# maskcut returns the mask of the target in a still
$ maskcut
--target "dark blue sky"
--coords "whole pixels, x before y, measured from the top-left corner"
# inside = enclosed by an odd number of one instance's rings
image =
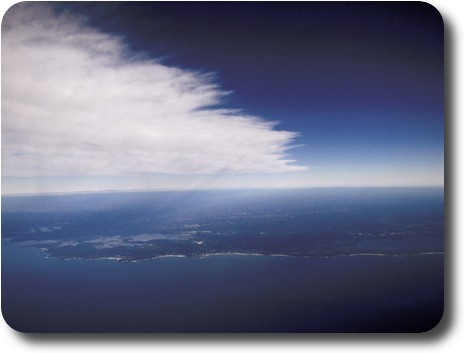
[[[431,6],[420,2],[398,3],[244,3],[83,3],[65,4],[64,7],[88,16],[90,24],[106,32],[118,34],[125,38],[133,50],[164,58],[167,64],[218,73],[218,79],[224,88],[235,91],[229,102],[234,108],[238,104],[253,112],[270,114],[287,112],[290,105],[295,115],[334,107],[346,109],[399,107],[413,111],[422,110],[440,114],[443,110],[443,24],[439,13]]]
[[[443,185],[444,106],[443,89],[443,20],[435,7],[421,2],[351,2],[193,3],[93,3],[59,3],[57,8],[86,16],[89,25],[105,32],[123,37],[132,50],[148,57],[162,58],[164,64],[197,71],[214,72],[220,88],[233,93],[225,98],[223,106],[242,109],[249,113],[281,122],[276,128],[301,133],[296,143],[304,146],[290,150],[291,157],[309,168],[309,178],[317,185]]]

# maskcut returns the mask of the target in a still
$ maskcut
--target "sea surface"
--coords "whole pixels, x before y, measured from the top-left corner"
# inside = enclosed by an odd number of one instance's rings
[[[443,189],[359,189],[342,189],[274,190],[110,193],[2,197],[2,313],[9,326],[23,332],[422,332],[432,329],[441,319],[444,302],[444,276]]]

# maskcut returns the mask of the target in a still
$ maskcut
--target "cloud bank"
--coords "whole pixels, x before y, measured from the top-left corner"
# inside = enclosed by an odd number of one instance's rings
[[[160,173],[171,173],[175,174],[288,172],[306,170],[304,166],[293,165],[286,152],[298,134],[292,132],[275,130],[276,123],[235,110],[217,108],[226,92],[215,84],[212,75],[168,66],[155,59],[147,59],[130,52],[122,39],[88,27],[83,19],[64,14],[57,15],[51,8],[33,3],[22,3],[11,8],[4,17],[2,34],[2,176],[133,175]]]

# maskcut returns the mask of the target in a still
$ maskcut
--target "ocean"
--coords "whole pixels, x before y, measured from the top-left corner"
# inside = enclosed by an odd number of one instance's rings
[[[121,233],[125,242],[106,241],[103,246],[92,239],[102,237],[104,227],[94,234],[80,234],[73,246],[69,246],[69,239],[61,240],[66,235],[66,222],[59,223],[63,228],[56,227],[59,236],[50,231],[59,217],[50,222],[50,213],[22,207],[33,203],[28,199],[2,200],[2,311],[4,318],[11,327],[22,332],[301,332],[423,332],[431,329],[440,321],[444,304],[444,270],[443,233],[435,230],[443,227],[443,205],[442,190],[425,191],[431,207],[418,206],[417,216],[409,209],[415,198],[423,199],[422,192],[396,193],[385,198],[396,202],[380,202],[377,196],[341,202],[339,197],[327,202],[336,205],[336,214],[316,213],[312,207],[282,202],[279,207],[289,218],[283,219],[287,232],[280,230],[268,238],[291,236],[290,224],[301,224],[296,216],[304,208],[305,219],[310,215],[317,215],[314,225],[317,243],[324,238],[323,229],[330,235],[330,242],[320,244],[321,257],[311,252],[296,252],[293,246],[283,247],[281,252],[256,254],[256,242],[232,243],[230,252],[214,251],[217,243],[203,249],[208,253],[162,256],[133,260],[131,251],[136,251],[139,258],[141,249],[163,247],[167,239],[144,237],[142,245]],[[224,228],[215,228],[211,219],[198,215],[195,225],[188,224],[187,229],[195,228],[199,233],[188,233],[186,239],[178,236],[169,241],[182,244],[208,242],[212,232],[227,244],[231,243]],[[388,212],[379,222],[366,222],[361,232],[357,222],[329,221],[338,214],[346,217],[347,208],[356,220],[359,210],[372,210],[374,204],[379,205],[383,214],[390,208],[408,207],[409,212]],[[244,227],[244,218],[227,226],[230,232],[255,235],[271,231],[256,220],[251,228]],[[42,228],[43,232],[30,233],[30,221],[18,222],[29,213],[34,213],[35,230]],[[72,207],[65,219],[80,218],[82,211]],[[80,252],[81,258],[73,257],[67,248],[79,248],[79,243],[85,245]],[[130,261],[117,261],[107,256],[108,251],[116,252]],[[39,244],[31,242],[31,235],[56,242]],[[90,248],[90,244],[101,246],[87,258],[83,251]],[[237,214],[229,210],[221,215],[221,223]],[[108,208],[102,213],[91,211],[97,219],[108,216]],[[247,210],[245,220],[253,219],[253,211]],[[209,226],[208,234],[199,232],[205,224]],[[183,244],[177,252],[192,251]],[[97,250],[105,253],[100,258],[93,255]],[[138,212],[135,218],[125,219],[124,224],[140,217]],[[347,224],[356,231],[346,233]],[[325,229],[325,223],[334,225],[332,229]],[[357,240],[344,242],[343,236]],[[393,222],[392,214],[402,217]],[[185,212],[180,223],[185,226]],[[298,236],[295,241],[300,245],[302,238]],[[397,232],[390,232],[393,224]],[[373,223],[379,228],[373,232]]]

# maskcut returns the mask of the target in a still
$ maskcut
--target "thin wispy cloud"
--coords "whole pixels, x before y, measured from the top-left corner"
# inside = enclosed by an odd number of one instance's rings
[[[306,170],[305,166],[295,165],[286,152],[298,135],[293,132],[276,130],[276,123],[235,110],[217,108],[226,92],[214,82],[214,75],[168,66],[155,59],[148,59],[129,51],[123,39],[88,27],[83,19],[67,14],[57,14],[49,7],[31,3],[23,3],[14,6],[4,17],[2,32],[2,175],[7,176],[113,175],[133,175],[159,173],[172,173],[176,174],[285,172]]]

